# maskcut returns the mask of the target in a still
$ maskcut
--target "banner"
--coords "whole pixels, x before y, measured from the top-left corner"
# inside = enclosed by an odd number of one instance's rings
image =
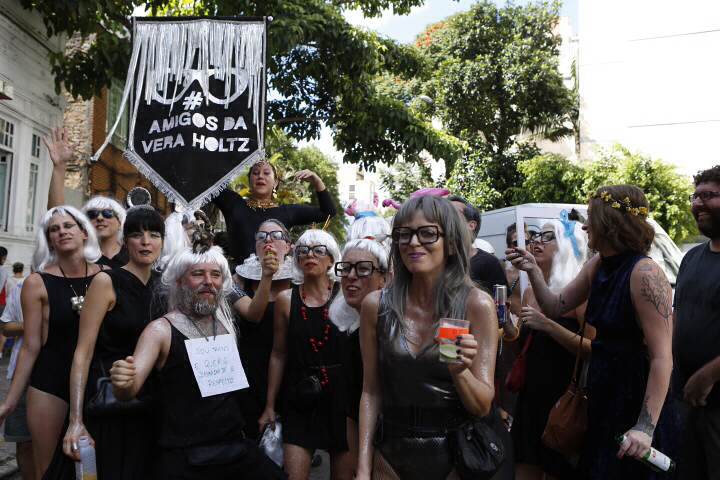
[[[211,19],[176,18],[136,18],[133,31],[133,47],[126,85],[118,117],[105,143],[92,158],[97,159],[109,141],[131,96],[128,143],[124,156],[171,201],[186,208],[198,209],[222,191],[236,175],[250,164],[264,157],[264,125],[266,22],[263,18]]]

